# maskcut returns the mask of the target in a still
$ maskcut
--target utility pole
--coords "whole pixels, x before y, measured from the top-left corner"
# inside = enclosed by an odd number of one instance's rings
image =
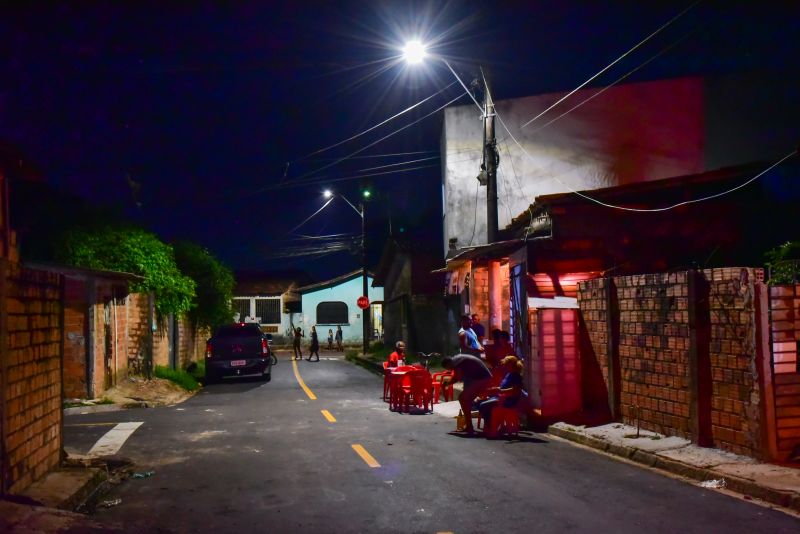
[[[360,206],[360,210],[362,222],[362,278],[363,290],[362,294],[368,298],[368,281],[367,266],[365,212],[365,208],[366,202],[362,199]],[[370,305],[367,308],[362,310],[363,340],[363,353],[365,356],[368,352],[369,346],[370,318],[369,313]]]
[[[487,191],[487,245],[498,241],[497,172],[498,159],[496,146],[495,127],[495,110],[489,86],[485,76],[481,68],[484,90],[484,136],[483,159],[485,167]],[[488,279],[489,313],[488,322],[489,330],[502,327],[502,282],[500,266],[500,262],[495,260],[488,263]]]
[[[483,157],[487,180],[487,243],[494,243],[497,239],[498,226],[497,189],[497,156],[495,132],[495,115],[494,106],[488,83],[481,70],[484,88],[484,138]]]

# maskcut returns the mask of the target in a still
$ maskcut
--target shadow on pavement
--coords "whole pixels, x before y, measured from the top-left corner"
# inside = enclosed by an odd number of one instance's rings
[[[202,394],[218,394],[245,393],[268,383],[258,377],[251,377],[237,378],[226,378],[214,383],[205,385],[202,390]]]
[[[477,431],[471,434],[463,432],[453,431],[447,433],[448,435],[460,438],[469,439],[476,439],[474,438],[486,439],[492,441],[504,442],[508,444],[519,443],[546,444],[550,442],[528,435],[521,434],[516,436],[503,436],[496,438],[485,438],[482,431]]]

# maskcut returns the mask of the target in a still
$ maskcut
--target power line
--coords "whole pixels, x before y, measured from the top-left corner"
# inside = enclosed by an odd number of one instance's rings
[[[703,0],[696,0],[696,1],[660,27],[615,60],[570,92],[558,100],[553,104],[519,127],[524,128],[548,112],[599,76],[609,69],[624,58],[644,44],[657,34],[670,25]]]
[[[257,192],[262,192],[270,190],[291,188],[317,184],[330,183],[360,179],[368,177],[384,175],[403,172],[407,172],[424,169],[435,168],[440,166],[435,164],[433,165],[425,165],[407,168],[364,174],[335,178],[321,178],[317,177],[301,182],[289,182],[277,184],[263,188]]]
[[[369,144],[343,157],[338,159],[331,163],[296,178],[295,180],[300,180],[304,178],[312,176],[321,171],[334,166],[354,156],[410,127],[435,114],[463,97],[465,93],[462,93],[436,109],[422,117],[392,132]]]
[[[611,83],[585,99],[573,107],[529,133],[528,135],[533,135],[589,102],[628,77],[647,65],[679,44],[691,35],[698,31],[698,27],[689,32],[676,41],[633,69]]]
[[[794,150],[752,178],[737,186],[719,193],[695,199],[680,202],[669,206],[658,208],[634,208],[607,203],[592,197],[574,189],[555,176],[552,177],[569,191],[585,199],[605,207],[626,211],[647,213],[668,211],[687,204],[697,203],[726,195],[744,187],[748,185],[782,163],[786,160],[797,154],[797,150]],[[516,139],[505,124],[500,115],[496,113],[498,119],[511,138],[527,157],[533,161],[533,158],[521,144]]]
[[[442,60],[452,73],[460,84],[464,90],[471,98],[477,107],[478,107],[482,115],[484,112],[484,108],[480,105],[464,83],[455,71],[451,66],[446,60],[442,58]]]
[[[369,128],[348,138],[323,148],[319,149],[292,161],[289,163],[294,163],[305,159],[311,156],[324,152],[358,138],[373,130],[378,128],[423,104],[429,100],[439,95],[456,83],[457,82],[451,82],[450,84],[433,94],[392,116]],[[287,162],[287,170],[289,164]]]
[[[290,234],[295,232],[299,228],[323,210],[333,201],[335,197],[332,197],[326,202],[316,211],[288,232]]]

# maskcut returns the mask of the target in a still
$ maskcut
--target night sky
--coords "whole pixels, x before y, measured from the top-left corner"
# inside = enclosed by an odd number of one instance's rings
[[[376,262],[389,229],[437,247],[441,236],[440,112],[342,162],[319,170],[437,109],[461,91],[448,70],[437,60],[413,69],[398,60],[399,47],[412,36],[434,44],[434,52],[447,58],[467,82],[477,75],[476,65],[483,65],[490,78],[496,100],[573,89],[693,2],[525,2],[51,2],[4,3],[0,13],[0,141],[17,147],[37,164],[50,183],[96,202],[116,203],[132,218],[168,240],[188,238],[202,244],[237,270],[303,268],[316,277],[334,276],[358,267],[360,257],[344,251],[321,256],[277,258],[278,253],[311,246],[312,240],[289,241],[290,231],[325,203],[321,191],[330,186],[356,202],[361,184],[368,184],[376,194],[367,206],[370,261]],[[643,81],[675,76],[784,73],[797,83],[799,2],[700,2],[670,26],[589,86],[608,84],[681,38],[682,42],[627,80]],[[338,199],[294,233],[308,236],[360,233],[360,218]],[[440,91],[438,95],[412,111],[363,136],[319,154],[307,155],[351,136]],[[415,170],[360,177],[405,168]]]

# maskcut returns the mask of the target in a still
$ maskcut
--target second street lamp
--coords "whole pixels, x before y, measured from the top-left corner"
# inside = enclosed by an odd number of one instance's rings
[[[367,266],[366,243],[365,208],[366,201],[371,197],[371,191],[368,189],[363,189],[361,195],[361,199],[358,208],[343,195],[326,189],[323,193],[324,198],[330,198],[334,196],[341,198],[361,217],[361,228],[362,232],[361,247],[362,283],[362,296],[368,299],[368,277]],[[369,303],[362,311],[362,320],[363,354],[366,355],[369,348],[370,330],[371,316]]]

